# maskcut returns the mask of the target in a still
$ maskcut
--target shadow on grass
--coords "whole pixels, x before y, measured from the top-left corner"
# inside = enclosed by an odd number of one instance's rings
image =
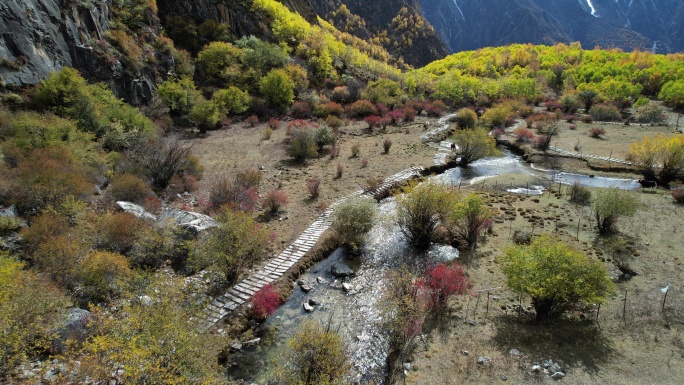
[[[509,316],[500,316],[493,319],[496,326],[496,333],[493,338],[494,344],[507,354],[509,349],[514,348],[519,350],[532,361],[539,361],[549,358],[559,362],[564,368],[582,368],[592,374],[599,372],[602,366],[610,361],[617,353],[611,341],[605,337],[598,326],[594,322],[566,319],[562,319],[545,323],[520,321]]]

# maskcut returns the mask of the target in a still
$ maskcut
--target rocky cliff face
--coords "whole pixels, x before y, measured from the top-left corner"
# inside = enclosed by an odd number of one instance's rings
[[[0,75],[5,86],[13,86],[17,87],[36,84],[49,73],[65,66],[79,68],[105,80],[110,77],[113,69],[101,68],[93,57],[91,43],[96,40],[104,40],[103,34],[109,27],[109,12],[105,2],[97,1],[86,1],[83,6],[67,5],[65,0],[3,0],[0,4]]]
[[[684,50],[684,4],[679,0],[555,0],[551,1],[533,0],[420,0],[423,12],[451,52],[512,43],[552,44],[558,42],[580,41],[585,48],[592,48],[597,45],[604,47],[618,47],[626,50],[655,48],[658,53]]]
[[[96,45],[105,43],[105,34],[109,28],[111,20],[111,14],[108,1],[96,0],[85,0],[78,2],[67,0],[3,0],[0,4],[0,85],[4,88],[17,88],[37,84],[51,72],[59,70],[63,67],[72,67],[78,69],[90,82],[104,82],[109,84],[116,95],[132,104],[143,104],[152,98],[160,69],[145,67],[135,70],[125,67],[116,57],[106,58],[99,54]],[[165,59],[160,57],[160,62],[164,63]]]

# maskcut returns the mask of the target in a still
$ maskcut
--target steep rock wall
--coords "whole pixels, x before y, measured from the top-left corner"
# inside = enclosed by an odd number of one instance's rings
[[[36,84],[52,71],[58,70],[65,66],[78,68],[104,80],[110,78],[112,69],[104,68],[93,61],[91,42],[104,39],[103,35],[109,26],[109,12],[106,2],[98,1],[86,2],[87,6],[66,5],[66,0],[3,0],[0,4],[0,73],[5,86],[16,87]]]
[[[103,82],[108,83],[116,95],[135,105],[143,104],[151,100],[154,94],[155,84],[168,58],[159,56],[160,68],[144,67],[135,71],[124,67],[117,57],[107,59],[98,54],[93,45],[103,43],[111,21],[111,14],[108,0],[86,0],[78,2],[67,0],[3,0],[0,4],[0,87],[5,88],[18,88],[37,84],[53,71],[57,71],[64,67],[72,67],[78,69],[85,78],[92,82]]]

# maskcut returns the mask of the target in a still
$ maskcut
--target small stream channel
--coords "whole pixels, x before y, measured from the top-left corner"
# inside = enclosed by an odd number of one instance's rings
[[[352,365],[351,380],[356,383],[381,382],[387,375],[386,361],[389,348],[379,329],[381,319],[380,300],[385,282],[385,273],[404,264],[413,265],[415,272],[424,269],[427,265],[458,258],[459,251],[451,246],[433,245],[422,258],[416,258],[415,252],[407,244],[395,221],[396,204],[394,198],[390,197],[379,203],[379,222],[370,232],[367,245],[359,257],[350,260],[340,248],[305,272],[299,279],[312,287],[310,293],[304,293],[299,287],[295,287],[291,296],[266,322],[260,344],[232,354],[228,361],[232,364],[226,372],[231,378],[244,380],[248,383],[267,384],[275,367],[283,364],[286,350],[286,343],[305,319],[312,318],[324,323],[331,317],[334,325],[338,327],[351,353],[350,361]],[[633,189],[640,186],[634,180],[590,176],[539,169],[529,165],[516,155],[507,150],[502,150],[502,156],[479,160],[464,168],[457,167],[433,177],[437,181],[454,185],[473,184],[494,176],[506,174],[524,174],[545,177],[552,183],[572,184],[578,182],[583,185],[595,187],[615,187],[623,189]],[[356,271],[356,276],[340,279],[333,276],[330,271],[332,265],[341,261]],[[542,194],[543,186],[517,186],[508,191],[531,194]],[[312,313],[305,312],[302,305],[311,298],[320,303]],[[344,281],[352,286],[352,290],[346,293],[341,286]]]

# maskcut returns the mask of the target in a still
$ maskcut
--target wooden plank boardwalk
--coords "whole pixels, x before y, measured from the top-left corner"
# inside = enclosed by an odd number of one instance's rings
[[[279,279],[293,266],[314,246],[321,236],[332,225],[332,214],[335,207],[347,199],[367,193],[373,196],[381,195],[399,183],[421,175],[423,167],[416,166],[402,171],[387,178],[380,184],[377,190],[368,192],[360,190],[336,201],[325,211],[291,244],[279,254],[267,262],[258,270],[231,288],[225,293],[213,299],[197,316],[201,330],[207,331],[233,311],[250,300],[256,292],[268,284],[272,283]]]

